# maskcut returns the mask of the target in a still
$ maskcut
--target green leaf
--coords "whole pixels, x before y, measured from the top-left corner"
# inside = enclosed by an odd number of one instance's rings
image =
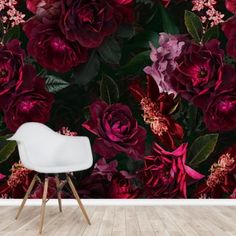
[[[13,27],[8,30],[4,36],[4,41],[5,43],[13,39],[21,37],[20,36],[20,27],[18,24],[17,26]]]
[[[133,37],[135,33],[134,28],[132,25],[121,25],[118,30],[117,32],[117,36],[123,38],[129,38]]]
[[[0,142],[7,142],[7,139],[12,136],[12,134],[8,134],[0,137]]]
[[[4,34],[4,28],[3,23],[0,19],[0,37],[1,39]]]
[[[195,14],[191,12],[186,10],[185,13],[184,19],[187,30],[192,37],[196,42],[200,42],[202,37],[203,29],[201,21],[199,17]]]
[[[146,5],[150,5],[152,7],[154,4],[155,3],[151,0],[136,0],[136,3],[141,3]]]
[[[159,4],[159,8],[162,20],[162,23],[164,32],[172,34],[178,34],[179,32],[179,30],[172,18],[170,17],[166,9],[162,4]]]
[[[145,51],[138,54],[134,57],[125,65],[121,67],[117,74],[118,75],[130,75],[135,73],[136,74],[140,73],[146,65],[150,64],[150,51],[148,50],[149,51]]]
[[[219,29],[218,25],[215,26],[208,29],[210,30],[206,30],[208,31],[204,34],[203,38],[203,42],[206,42],[212,39],[218,38],[219,36]]]
[[[97,55],[95,51],[93,51],[88,62],[86,64],[82,65],[79,66],[79,67],[73,75],[72,77],[75,78],[77,84],[81,86],[87,84],[98,75],[100,68],[100,62]]]
[[[54,93],[55,93],[69,86],[70,84],[66,81],[62,80],[62,79],[52,75],[49,75],[45,77],[47,78],[46,81],[46,87],[49,92]]]
[[[121,49],[118,42],[112,37],[108,37],[98,49],[98,52],[99,54],[106,63],[113,64],[119,64],[121,57]]]
[[[137,49],[144,48],[150,48],[150,42],[155,46],[157,47],[158,45],[158,40],[159,36],[157,32],[149,31],[145,31],[137,34],[131,39],[129,41],[127,45],[128,47],[132,49],[137,48]]]
[[[188,155],[191,160],[189,163],[190,165],[195,166],[196,166],[205,161],[210,155],[214,150],[218,140],[219,135],[217,134],[206,134],[206,135],[198,137],[193,143],[190,148]]]
[[[105,101],[109,104],[111,104],[119,99],[119,89],[117,83],[110,77],[106,75],[103,75],[100,85],[100,95],[101,99]]]
[[[16,146],[17,145],[15,141],[8,141],[3,147],[0,151],[0,163],[1,163],[7,160],[15,150]]]

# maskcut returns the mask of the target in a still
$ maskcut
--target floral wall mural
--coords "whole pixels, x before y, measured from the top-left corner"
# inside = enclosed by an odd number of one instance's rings
[[[15,142],[6,141],[17,129],[21,124],[31,121],[42,122],[63,135],[80,136],[86,135],[90,138],[93,148],[94,164],[90,169],[73,175],[77,190],[82,198],[236,198],[236,25],[236,0],[230,0],[95,0],[5,0],[0,2],[0,198],[20,198],[24,196],[34,173],[23,166],[19,159]],[[42,182],[39,178],[30,198],[40,198],[43,190]],[[49,197],[56,198],[55,178],[50,176]],[[63,198],[73,197],[66,187],[63,192]]]

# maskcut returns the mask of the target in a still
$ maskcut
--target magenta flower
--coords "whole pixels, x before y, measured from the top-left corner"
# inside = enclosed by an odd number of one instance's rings
[[[109,105],[103,101],[97,101],[90,105],[90,110],[91,118],[83,124],[84,129],[85,128],[97,136],[93,146],[94,151],[100,155],[105,158],[110,158],[114,157],[118,153],[122,152],[133,158],[137,160],[142,159],[145,148],[145,143],[146,133],[145,129],[138,125],[137,121],[133,116],[128,106],[121,104],[115,104]]]
[[[153,198],[173,198],[177,197],[182,198],[187,198],[187,186],[190,182],[194,181],[198,181],[204,177],[203,175],[194,170],[186,164],[187,152],[187,144],[183,144],[176,149],[172,152],[166,151],[162,147],[155,143],[153,147],[153,154],[145,157],[145,167],[141,172],[142,176],[141,177],[144,183],[148,197]]]
[[[181,53],[183,47],[185,43],[179,39],[175,36],[169,34],[163,33],[160,33],[159,43],[160,47],[156,48],[151,44],[150,43],[151,51],[150,57],[153,63],[152,66],[147,66],[144,70],[145,73],[152,76],[155,80],[158,86],[161,93],[163,92],[172,93],[176,94],[176,92],[172,87],[170,83],[170,77],[171,73],[175,70],[177,64],[175,60]]]

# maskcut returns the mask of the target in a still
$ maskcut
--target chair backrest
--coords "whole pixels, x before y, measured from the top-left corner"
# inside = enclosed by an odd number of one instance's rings
[[[65,136],[58,133],[52,130],[48,127],[40,123],[34,122],[30,122],[24,124],[17,129],[16,133],[8,140],[14,140],[17,142],[19,151],[20,158],[24,166],[30,169],[34,169],[35,166],[40,167],[54,167],[69,166],[78,165],[81,169],[86,169],[92,166],[93,159],[91,147],[90,142],[88,138],[83,136]]]

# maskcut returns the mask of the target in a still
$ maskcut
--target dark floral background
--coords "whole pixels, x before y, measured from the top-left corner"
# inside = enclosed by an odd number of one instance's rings
[[[15,142],[5,141],[25,122],[34,121],[44,123],[56,131],[64,135],[84,135],[89,137],[93,148],[94,164],[90,169],[73,175],[77,190],[82,198],[236,198],[236,13],[236,0],[70,0],[3,0],[0,4],[0,198],[21,198],[25,194],[34,173],[23,166],[19,159]],[[39,178],[30,198],[40,198],[42,194],[42,182]],[[56,197],[55,178],[50,176],[49,197]],[[70,192],[65,187],[63,197],[68,198],[72,197]]]

